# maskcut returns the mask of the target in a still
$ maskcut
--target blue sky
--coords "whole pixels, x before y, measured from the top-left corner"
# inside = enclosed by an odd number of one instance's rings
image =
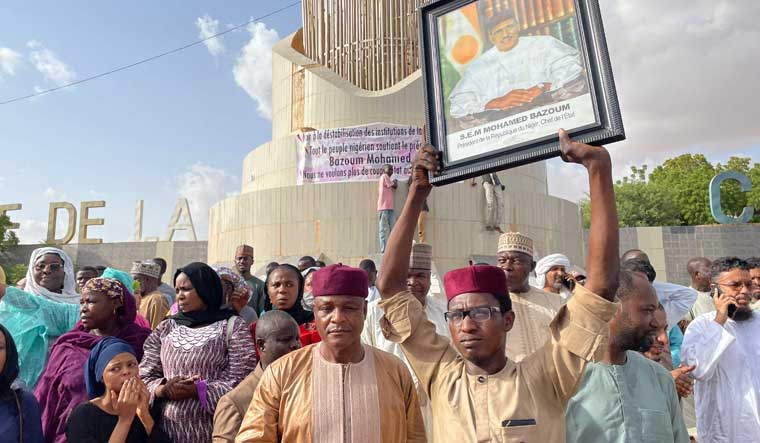
[[[110,241],[128,240],[132,235],[135,200],[145,199],[145,235],[163,235],[185,174],[199,172],[188,179],[204,180],[204,172],[223,185],[225,193],[238,191],[242,159],[249,151],[270,138],[270,121],[258,115],[256,102],[234,81],[232,68],[244,45],[252,38],[250,32],[243,30],[223,36],[224,51],[214,56],[202,45],[132,69],[31,100],[0,106],[0,204],[22,202],[24,210],[10,213],[14,220],[25,222],[21,240],[32,242],[43,240],[48,202],[60,199],[76,204],[84,200],[106,199],[108,207],[92,211],[94,216],[105,217],[107,226],[91,228],[91,235]],[[80,79],[199,39],[198,18],[207,15],[219,21],[219,31],[229,24],[238,24],[280,7],[286,2],[242,1],[208,2],[182,1],[96,2],[4,1],[0,13],[0,48],[8,48],[21,56],[12,76],[0,71],[0,101],[33,92],[37,88],[56,87],[55,80]],[[265,24],[283,37],[300,27],[300,7],[295,7],[265,20]],[[51,73],[48,79],[36,68],[32,52],[47,48],[74,74]],[[198,236],[206,237],[204,224]],[[272,69],[266,63],[260,69]]]
[[[21,239],[28,244],[44,240],[49,201],[107,200],[107,208],[94,210],[91,216],[105,218],[106,226],[91,228],[90,236],[110,241],[126,241],[132,238],[135,200],[145,200],[145,236],[163,236],[178,196],[190,197],[199,238],[207,238],[204,213],[211,204],[240,189],[241,161],[250,150],[270,139],[270,122],[266,115],[266,78],[272,74],[266,52],[274,41],[300,28],[300,6],[265,19],[256,29],[228,33],[217,46],[201,45],[147,64],[48,95],[0,107],[0,204],[23,202],[23,210],[9,214],[22,224]],[[746,55],[756,53],[760,30],[756,25],[760,5],[750,0],[694,0],[687,9],[675,2],[610,0],[601,6],[628,139],[610,147],[619,177],[633,164],[656,163],[682,152],[702,152],[716,162],[738,153],[760,159],[760,138],[754,104],[760,101],[758,60]],[[191,1],[73,2],[5,0],[0,11],[0,101],[93,75],[191,42],[199,38],[198,20],[220,30],[280,8],[288,2],[260,1]],[[549,163],[550,192],[576,201],[586,188],[585,176],[576,168],[553,161]],[[243,76],[238,81],[232,71],[237,64]]]

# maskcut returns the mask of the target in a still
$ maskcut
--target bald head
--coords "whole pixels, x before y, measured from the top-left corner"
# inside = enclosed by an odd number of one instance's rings
[[[692,281],[691,287],[698,291],[705,292],[710,291],[710,275],[711,261],[704,257],[696,257],[689,260],[687,264],[687,271]]]
[[[259,351],[261,366],[265,368],[282,356],[301,347],[299,327],[297,323],[290,315],[283,311],[277,310],[272,310],[264,313],[256,323],[255,341]]]

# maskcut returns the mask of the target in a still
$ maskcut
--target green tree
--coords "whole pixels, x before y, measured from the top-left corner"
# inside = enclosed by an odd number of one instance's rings
[[[28,269],[27,265],[23,264],[17,264],[6,269],[6,280],[9,285],[16,285],[16,283],[25,277]]]
[[[9,247],[17,245],[19,241],[18,238],[14,232],[10,230],[11,222],[7,215],[2,215],[0,218],[0,252],[6,251]]]
[[[701,225],[714,223],[709,206],[709,183],[716,173],[716,168],[701,154],[685,154],[668,160],[654,169],[649,177],[649,183],[659,192],[666,196],[664,203],[668,206],[676,209],[679,215],[676,225]]]

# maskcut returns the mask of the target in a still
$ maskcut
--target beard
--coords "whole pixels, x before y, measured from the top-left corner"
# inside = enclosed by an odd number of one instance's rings
[[[747,321],[753,317],[753,312],[751,308],[747,307],[737,308],[732,318],[734,321],[739,322]]]
[[[655,337],[654,333],[649,332],[642,336],[641,331],[634,329],[628,329],[619,333],[617,341],[621,344],[623,349],[644,353],[650,349],[654,343]]]

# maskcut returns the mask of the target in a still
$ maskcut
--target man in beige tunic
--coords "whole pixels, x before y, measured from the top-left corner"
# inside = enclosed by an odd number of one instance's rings
[[[437,442],[527,442],[531,443],[564,442],[565,405],[577,388],[585,367],[608,334],[607,324],[619,306],[612,302],[618,283],[618,225],[609,155],[605,149],[571,142],[565,132],[560,132],[560,148],[565,160],[584,165],[589,174],[592,214],[587,263],[588,277],[585,287],[578,285],[572,298],[559,312],[552,323],[550,341],[519,363],[507,359],[505,352],[506,337],[514,322],[515,314],[511,309],[505,273],[499,268],[488,266],[473,266],[452,271],[445,276],[444,284],[449,302],[447,316],[453,344],[435,333],[433,324],[426,319],[421,304],[406,289],[405,281],[414,226],[422,201],[430,194],[428,171],[436,173],[438,151],[427,145],[417,154],[413,167],[414,180],[403,211],[391,235],[378,284],[385,316],[382,321],[386,337],[399,343],[433,405],[433,439]]]
[[[244,416],[249,407],[252,398],[265,369],[279,358],[291,352],[301,348],[299,327],[296,321],[284,311],[273,310],[264,313],[256,324],[256,334],[255,341],[259,354],[259,363],[254,371],[249,375],[235,388],[220,399],[217,405],[214,417],[214,424],[212,438],[213,443],[232,443],[237,435]]]
[[[312,282],[316,327],[323,341],[291,353],[275,362],[264,372],[236,439],[236,443],[271,442],[306,443],[379,443],[426,442],[425,430],[412,377],[404,363],[393,355],[363,344],[360,338],[367,310],[368,280],[364,270],[340,265],[332,265],[314,272]],[[405,265],[408,269],[408,252]]]
[[[535,268],[533,240],[518,232],[510,232],[500,235],[497,253],[497,265],[504,270],[507,276],[507,282],[515,318],[513,326],[507,335],[506,348],[507,357],[511,360],[518,362],[537,351],[550,337],[550,324],[566,301],[562,296],[533,287],[529,283],[529,278],[531,273]]]

